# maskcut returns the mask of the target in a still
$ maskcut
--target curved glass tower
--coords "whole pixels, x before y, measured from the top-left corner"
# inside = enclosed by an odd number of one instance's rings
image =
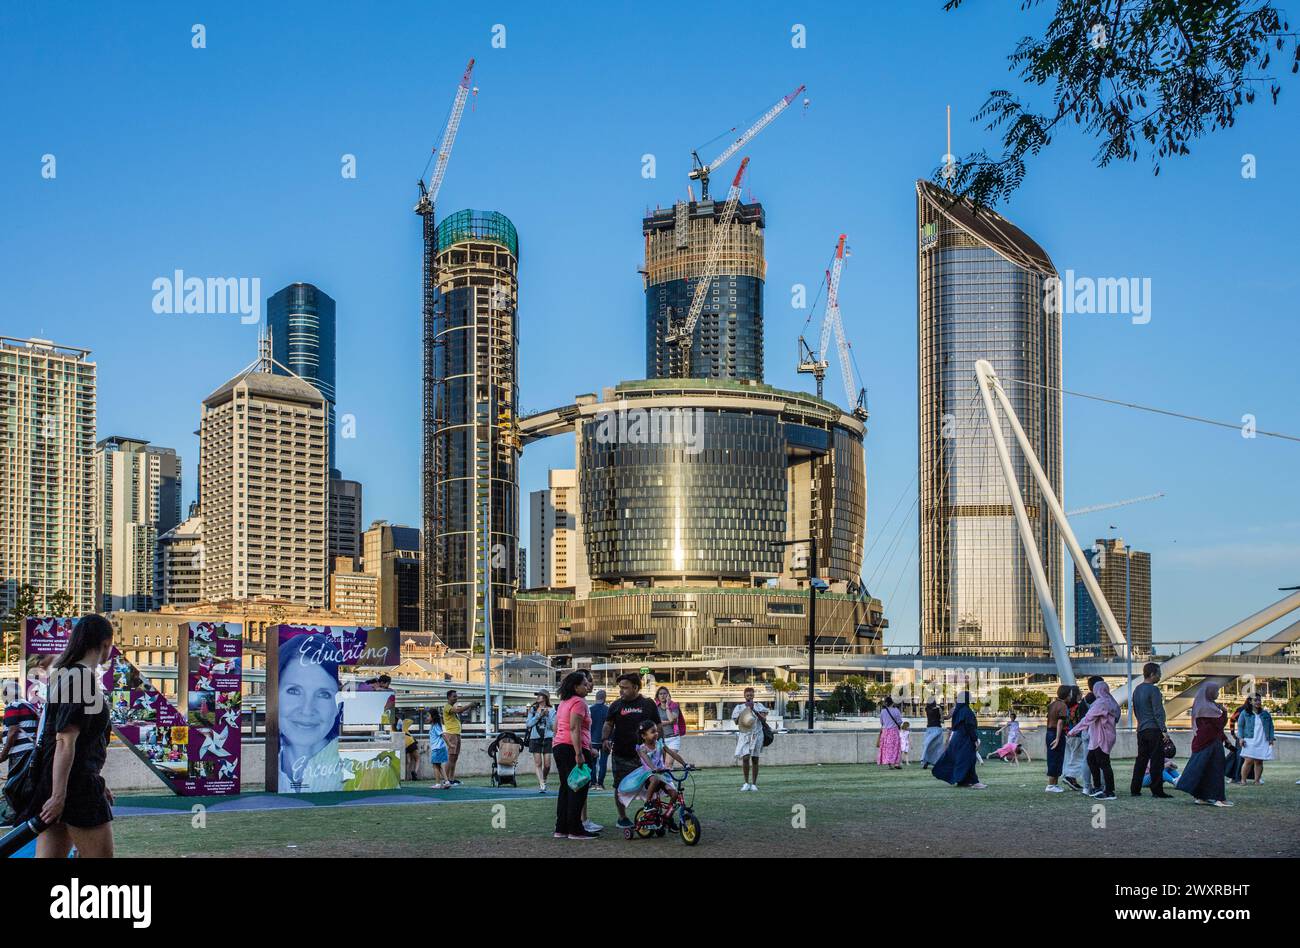
[[[991,211],[974,212],[970,204],[926,181],[918,181],[918,387],[920,506],[920,616],[922,649],[929,654],[1006,655],[1048,655],[1050,651],[1039,606],[974,375],[975,360],[988,359],[1001,380],[1057,496],[1062,496],[1061,315],[1045,307],[1045,283],[1056,271],[1044,250],[1016,226]],[[1064,596],[1060,534],[1043,507],[1040,494],[1006,419],[1000,420],[1059,616]]]
[[[336,392],[336,307],[334,299],[314,285],[307,283],[293,283],[276,292],[267,300],[266,319],[271,335],[273,360],[313,385],[324,397],[327,403],[329,432],[329,467],[331,472],[337,471],[335,416]],[[282,374],[278,368],[272,367],[275,374]]]
[[[437,226],[432,321],[425,328],[425,402],[426,422],[424,514],[424,607],[427,627],[451,648],[481,650],[490,625],[493,647],[514,648],[513,597],[517,567],[518,529],[517,343],[518,241],[514,225],[497,212],[464,210],[444,218]]]

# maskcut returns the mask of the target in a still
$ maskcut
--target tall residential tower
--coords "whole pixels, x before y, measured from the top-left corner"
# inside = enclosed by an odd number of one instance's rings
[[[989,360],[1000,379],[1058,498],[1062,486],[1061,373],[1061,316],[1046,306],[1045,290],[1056,271],[1045,251],[1020,229],[992,211],[980,210],[927,181],[916,182],[918,238],[918,391],[920,504],[920,613],[922,649],[928,654],[1047,655],[1050,649],[1026,557],[1020,544],[1009,494],[1001,475],[974,373],[976,360]],[[1042,506],[1040,494],[1008,423],[1000,420],[1059,616],[1064,597],[1060,533]]]
[[[462,210],[437,223],[433,273],[426,275],[432,299],[425,334],[424,406],[424,565],[422,595],[425,627],[450,648],[482,649],[489,620],[495,648],[514,647],[512,598],[516,584],[518,533],[518,368],[517,363],[518,237],[510,220],[498,212]]]

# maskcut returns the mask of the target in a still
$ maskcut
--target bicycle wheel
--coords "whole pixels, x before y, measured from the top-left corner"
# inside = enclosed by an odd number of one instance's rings
[[[697,844],[701,836],[701,824],[693,813],[683,813],[680,819],[680,835],[684,844],[692,846]]]

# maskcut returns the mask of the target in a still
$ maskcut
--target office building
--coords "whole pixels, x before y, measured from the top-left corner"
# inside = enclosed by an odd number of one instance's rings
[[[510,604],[517,583],[518,511],[517,365],[518,237],[509,219],[496,212],[464,210],[444,218],[435,228],[433,272],[426,274],[427,307],[424,340],[424,572],[422,592],[425,628],[450,648],[483,649],[489,627],[495,647],[513,648],[513,611]]]
[[[1122,539],[1096,539],[1094,547],[1083,551],[1123,636],[1131,630],[1134,656],[1148,657],[1152,651],[1151,557],[1149,553],[1135,550],[1127,550]],[[1097,610],[1076,567],[1074,573],[1075,623],[1075,648],[1081,652],[1112,659],[1117,656],[1117,651],[1100,620]]]
[[[329,527],[328,560],[331,565],[339,557],[349,557],[359,562],[362,555],[363,491],[361,483],[331,476],[329,488]]]
[[[187,519],[162,535],[158,540],[161,583],[157,587],[159,605],[180,606],[196,604],[202,600],[203,520],[196,504],[192,504]]]
[[[25,586],[33,588],[39,609],[47,609],[64,596],[71,614],[78,615],[95,610],[94,456],[96,429],[96,367],[89,350],[59,345],[49,340],[0,337],[0,615],[7,615]]]
[[[181,462],[174,449],[155,446],[142,439],[114,436],[98,441],[94,459],[94,487],[98,609],[102,611],[150,611],[161,603],[161,562],[158,556],[158,539],[181,522]]]
[[[1042,616],[974,374],[975,361],[988,360],[1001,380],[1058,499],[1062,486],[1061,316],[1046,306],[1045,293],[1056,271],[1045,251],[1024,232],[996,213],[980,210],[928,182],[916,182],[918,238],[918,385],[920,493],[919,586],[922,649],[928,654],[1043,656],[1051,653]],[[1061,534],[1044,509],[1039,491],[1016,440],[1008,435],[1010,455],[1059,616],[1064,600]]]
[[[528,579],[528,587],[532,589],[573,587],[575,583],[572,567],[578,551],[575,538],[576,519],[574,510],[577,499],[576,471],[551,469],[548,474],[548,488],[530,493],[530,545],[533,551],[532,569]]]
[[[740,203],[692,340],[689,365],[684,373],[678,361],[682,354],[667,341],[670,326],[685,319],[722,215],[725,200],[677,203],[671,208],[654,211],[642,221],[645,250],[643,273],[646,310],[646,378],[690,377],[763,381],[763,292],[765,277],[764,237],[765,215],[761,203]]]
[[[363,535],[362,570],[377,578],[376,596],[377,624],[386,627],[397,627],[405,634],[420,632],[421,626],[421,597],[422,548],[420,531],[413,527],[391,524],[381,520],[372,523]]]
[[[315,387],[298,377],[270,373],[266,355],[204,399],[200,429],[200,491],[203,520],[202,599],[207,600],[236,600],[272,597],[311,607],[324,607],[327,602],[327,562],[329,495],[327,401]]]
[[[336,303],[330,296],[311,283],[293,283],[276,292],[267,300],[266,318],[272,344],[273,374],[292,374],[312,384],[326,400],[329,420],[329,470],[336,472]]]
[[[353,624],[361,626],[375,626],[380,624],[378,620],[378,596],[379,576],[361,571],[353,557],[341,556],[334,559],[330,577],[330,610],[348,616]]]

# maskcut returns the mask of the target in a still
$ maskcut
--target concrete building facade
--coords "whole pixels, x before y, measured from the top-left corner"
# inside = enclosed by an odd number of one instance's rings
[[[0,614],[8,614],[24,586],[34,587],[41,609],[59,592],[67,595],[75,615],[95,610],[94,454],[96,431],[96,367],[89,350],[59,345],[49,340],[0,336]]]
[[[530,493],[530,545],[533,555],[528,581],[528,589],[542,589],[570,588],[575,585],[574,560],[581,552],[576,542],[576,514],[577,492],[576,471],[572,469],[553,469],[548,472],[548,488]]]
[[[181,606],[196,604],[202,599],[203,535],[203,518],[193,504],[187,519],[159,537],[159,558],[161,582],[157,588],[160,605]]]

